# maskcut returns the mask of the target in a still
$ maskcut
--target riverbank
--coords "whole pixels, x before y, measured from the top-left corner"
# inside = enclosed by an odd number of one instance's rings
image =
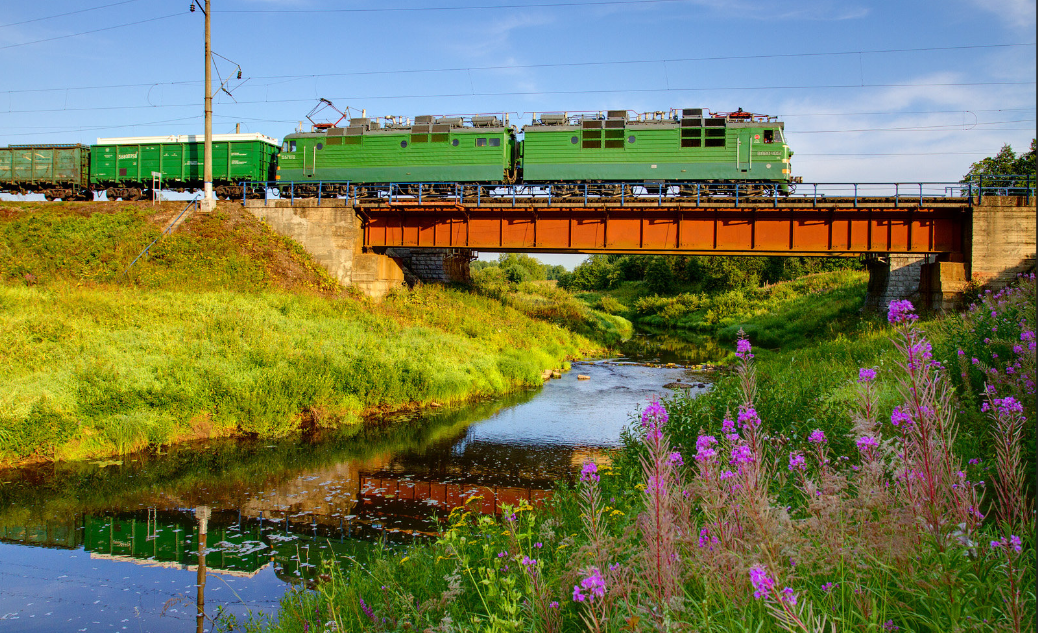
[[[503,393],[521,386],[540,384],[543,370],[562,367],[569,359],[597,349],[598,344],[554,324],[531,318],[500,302],[459,290],[432,286],[400,291],[377,303],[337,286],[296,244],[279,237],[249,215],[232,208],[193,217],[173,235],[162,240],[126,274],[125,267],[154,238],[178,205],[55,205],[3,203],[0,215],[0,361],[7,379],[0,388],[0,461],[10,464],[24,459],[82,459],[190,439],[233,435],[280,437],[306,428],[356,423],[369,411],[447,403]]]
[[[807,344],[769,352],[743,343],[734,371],[696,398],[679,393],[647,408],[607,470],[586,462],[577,487],[560,486],[549,508],[537,511],[520,504],[494,517],[463,510],[451,514],[448,530],[432,543],[378,554],[367,560],[325,566],[314,589],[289,593],[276,616],[253,623],[270,631],[353,630],[637,631],[686,626],[703,631],[873,630],[877,631],[1022,630],[1034,619],[1034,585],[1033,486],[1021,477],[1034,469],[1035,288],[1032,276],[1015,289],[985,296],[966,314],[918,321],[904,308],[891,312],[890,323],[869,321]],[[985,380],[995,388],[987,407],[975,394]]]

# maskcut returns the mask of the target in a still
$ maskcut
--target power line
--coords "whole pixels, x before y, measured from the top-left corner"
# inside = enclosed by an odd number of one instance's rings
[[[302,14],[327,13],[375,13],[400,12],[457,11],[545,8],[586,7],[646,5],[664,4],[684,2],[687,0],[600,0],[588,2],[551,2],[528,4],[508,4],[457,6],[403,7],[354,8],[338,9],[236,9],[214,10],[217,13],[258,14],[283,14],[287,13]]]
[[[93,11],[127,4],[140,1],[138,0],[121,0],[123,1],[98,6],[94,7],[77,10],[22,21],[0,25],[0,28],[4,28],[64,17]]]
[[[8,49],[18,47],[64,39],[101,32],[163,20],[183,15],[184,12],[177,13],[140,20],[128,23],[110,26],[77,33],[63,35],[20,43],[0,46],[0,50]]]
[[[863,132],[878,132],[925,131],[947,129],[956,129],[969,130],[977,127],[998,125],[1002,124],[1028,122],[1034,122],[1036,119],[1015,119],[1015,120],[983,122],[964,125],[960,124],[937,125],[921,126],[911,126],[880,128],[864,128],[837,130],[791,130],[790,134],[852,133]]]
[[[781,58],[836,56],[867,54],[925,52],[939,51],[984,49],[1035,46],[1035,42],[1027,43],[1014,43],[892,49],[880,49],[853,51],[833,51],[697,57],[602,61],[570,62],[431,68],[358,71],[336,73],[251,76],[248,80],[315,79],[335,77],[378,75],[409,74],[533,69],[546,68],[675,63]],[[103,89],[173,85],[190,85],[202,83],[196,79],[170,82],[102,85],[89,86],[21,89],[0,91],[10,93]]]
[[[962,87],[1035,85],[1035,80],[1021,82],[942,82],[928,83],[820,85],[802,86],[788,85],[747,87],[743,86],[720,87],[616,89],[604,89],[537,91],[470,92],[430,94],[413,94],[370,96],[333,96],[332,99],[346,101],[381,100],[478,97],[569,95],[620,94],[629,93],[633,94],[677,92],[684,92],[786,90],[858,89],[867,88],[904,87]],[[8,110],[7,114],[90,111],[125,110],[151,108],[198,107],[195,103],[124,106],[102,106],[82,108],[64,108],[20,110]],[[314,98],[303,98],[255,100],[251,101],[240,100],[228,105],[245,105],[312,102]]]

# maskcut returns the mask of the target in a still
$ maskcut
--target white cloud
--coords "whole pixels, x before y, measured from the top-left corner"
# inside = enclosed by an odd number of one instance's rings
[[[987,11],[997,16],[1005,22],[1012,26],[1033,31],[1035,27],[1036,17],[1036,4],[1034,0],[970,0],[970,4],[982,10]]]

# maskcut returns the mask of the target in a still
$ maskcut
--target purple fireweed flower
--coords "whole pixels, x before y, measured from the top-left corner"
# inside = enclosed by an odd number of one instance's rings
[[[816,444],[821,444],[826,442],[826,438],[824,432],[819,429],[816,429],[810,433],[808,437],[808,442]]]
[[[1034,331],[1027,330],[1022,332],[1020,336],[1020,340],[1026,342],[1032,342],[1036,339]]]
[[[498,553],[497,556],[500,558],[504,558],[508,556],[509,552],[506,550]]]
[[[722,422],[722,432],[726,434],[730,434],[735,432],[735,423],[730,416],[726,414]]]
[[[751,583],[755,590],[753,596],[757,599],[767,598],[771,596],[770,591],[774,588],[775,580],[769,577],[763,567],[759,566],[753,566],[749,571],[750,579]]]
[[[875,438],[868,436],[862,436],[856,440],[856,444],[860,452],[866,452],[877,447],[878,447],[878,442]]]
[[[839,586],[838,584],[830,581],[821,585],[821,590],[827,593]]]
[[[796,595],[791,587],[784,587],[781,594],[779,598],[780,601],[790,605],[791,606],[796,606],[797,602]]]
[[[990,547],[994,549],[1003,547],[1003,541],[994,540],[990,542]]]
[[[901,406],[895,406],[891,415],[891,422],[895,427],[899,427],[903,424],[907,426],[912,424],[913,420],[911,415],[907,409],[902,409]]]
[[[736,352],[736,356],[740,358],[749,359],[753,358],[754,356],[751,352],[752,348],[748,339],[742,338],[737,341]]]
[[[716,451],[710,447],[718,442],[713,436],[702,435],[697,438],[696,446],[697,450],[695,457],[696,460],[701,462],[711,460],[716,456]]]
[[[683,459],[680,452],[675,451],[670,453],[669,458],[670,463],[676,465],[680,466],[684,464]]]
[[[734,472],[730,470],[725,470],[720,473],[720,480],[724,480],[732,478],[736,476]]]
[[[789,454],[789,470],[792,471],[796,470],[803,471],[806,469],[806,465],[804,456],[798,452],[794,452]]]
[[[529,569],[531,569],[537,565],[539,562],[535,559],[530,558],[524,554],[521,564]]]
[[[957,351],[957,355],[961,357],[964,356],[965,356],[965,352],[961,349],[958,349]]]
[[[374,622],[376,621],[376,617],[373,610],[370,606],[366,604],[362,597],[359,601],[360,606],[365,615]]]
[[[553,601],[549,603],[548,608],[556,609],[560,608],[560,605],[558,601]]]
[[[597,463],[590,461],[585,463],[582,468],[580,478],[582,482],[588,483],[593,482],[597,483],[600,479],[597,473]]]
[[[1009,544],[1013,547],[1014,551],[1018,553],[1022,551],[1022,542],[1021,538],[1015,535],[1011,535],[1009,538]]]
[[[753,463],[754,459],[753,453],[750,447],[746,445],[736,445],[731,449],[730,458],[730,463],[734,465],[749,463]]]
[[[917,320],[918,316],[914,314],[914,307],[909,300],[902,300],[898,301],[893,301],[889,304],[888,311],[888,322],[892,324],[906,323]]]
[[[666,423],[668,419],[668,415],[664,407],[658,401],[654,401],[647,406],[642,415],[642,426],[657,429],[661,426]]]
[[[872,381],[876,378],[876,372],[874,369],[866,368],[860,368],[858,382],[861,383],[868,383]]]
[[[540,542],[538,542],[533,544],[533,547],[538,548],[538,549],[543,547],[543,544]]]
[[[597,567],[591,567],[588,571],[589,575],[585,578],[581,580],[579,585],[574,585],[573,592],[573,600],[577,602],[582,602],[586,599],[593,602],[596,598],[600,598],[604,597],[606,590],[606,584]]]
[[[1014,413],[1023,414],[1023,405],[1010,395],[1008,397],[1000,399],[994,399],[994,404],[998,413],[1004,415]]]
[[[898,631],[899,627],[894,624],[893,620],[887,620],[883,625],[884,631]]]
[[[738,416],[738,421],[742,429],[751,429],[761,425],[761,420],[753,407],[749,407],[744,409],[740,409]]]

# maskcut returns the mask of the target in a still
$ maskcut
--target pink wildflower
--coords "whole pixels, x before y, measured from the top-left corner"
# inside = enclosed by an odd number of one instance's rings
[[[765,599],[770,597],[770,591],[774,588],[775,580],[769,577],[763,567],[759,566],[754,566],[749,571],[750,579],[751,583],[755,590],[753,595],[757,599]]]
[[[918,316],[914,314],[914,307],[909,300],[902,300],[898,301],[893,301],[889,304],[888,313],[888,322],[892,324],[899,324],[917,320]]]

